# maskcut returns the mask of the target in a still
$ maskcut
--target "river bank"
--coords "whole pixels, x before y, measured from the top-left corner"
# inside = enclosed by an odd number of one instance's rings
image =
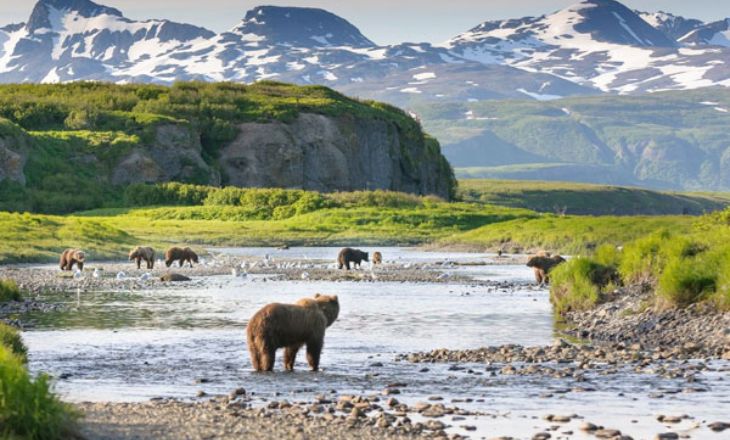
[[[565,326],[556,326],[546,290],[532,285],[532,271],[517,259],[500,265],[491,254],[430,253],[408,249],[384,249],[386,265],[347,272],[335,269],[331,248],[279,250],[249,248],[220,251],[220,256],[207,255],[195,268],[173,269],[192,278],[191,282],[163,283],[155,278],[168,269],[138,270],[126,262],[90,264],[83,278],[58,278],[58,269],[50,266],[3,267],[36,286],[35,300],[59,306],[54,310],[30,310],[17,316],[26,325],[23,337],[29,348],[29,370],[53,375],[58,393],[87,414],[81,425],[87,438],[256,438],[373,438],[446,437],[492,438],[500,435],[517,439],[546,438],[587,439],[620,431],[622,436],[642,439],[669,432],[701,439],[716,435],[710,424],[723,421],[728,409],[730,363],[691,347],[652,347],[623,342],[572,343],[562,339]],[[249,317],[265,303],[293,301],[319,293],[340,295],[341,317],[328,329],[321,373],[310,373],[301,354],[294,373],[282,372],[279,362],[273,374],[253,374],[246,350],[245,329]],[[103,276],[93,277],[95,266],[104,267]],[[243,386],[245,394],[233,393]]]

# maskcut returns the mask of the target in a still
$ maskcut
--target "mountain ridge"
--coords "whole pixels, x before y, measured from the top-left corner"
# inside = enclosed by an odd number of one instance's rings
[[[39,0],[26,27],[6,26],[0,29],[0,82],[60,82],[80,80],[169,83],[180,80],[255,82],[266,78],[301,84],[321,84],[367,98],[375,98],[406,106],[425,101],[504,99],[524,98],[541,100],[602,93],[634,94],[673,89],[689,89],[713,85],[730,86],[730,69],[719,63],[730,55],[730,49],[721,45],[725,34],[720,24],[706,23],[665,13],[636,13],[615,0],[585,0],[554,13],[536,17],[487,21],[441,45],[411,42],[380,47],[343,18],[322,9],[269,6],[255,6],[229,31],[216,33],[202,27],[165,20],[129,20],[117,9],[86,0]],[[689,28],[689,34],[678,35]]]

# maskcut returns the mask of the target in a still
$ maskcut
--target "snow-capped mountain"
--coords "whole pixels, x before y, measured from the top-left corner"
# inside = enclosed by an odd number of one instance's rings
[[[6,26],[0,30],[0,81],[5,82],[53,82],[80,79],[111,79],[114,69],[124,69],[184,49],[193,43],[205,41],[214,36],[213,32],[199,27],[162,20],[136,21],[128,20],[116,9],[99,5],[88,0],[41,0],[36,5],[27,24]]]
[[[730,47],[730,18],[727,19],[699,26],[690,32],[684,35],[679,41],[685,44],[696,46],[717,46]]]
[[[535,18],[487,22],[447,42],[445,46],[458,56],[480,62],[504,64],[525,70],[550,74],[607,92],[635,93],[677,89],[687,89],[717,85],[730,86],[730,71],[725,64],[730,52],[720,47],[712,46],[689,48],[661,32],[662,23],[654,20],[656,28],[619,2],[612,0],[586,0],[553,14]]]
[[[705,25],[702,21],[694,19],[689,19],[666,12],[662,11],[656,12],[647,12],[635,11],[641,18],[653,27],[666,35],[676,41],[680,41],[681,38],[698,28]]]
[[[377,45],[346,20],[321,9],[262,6],[248,11],[239,23],[226,32],[216,33],[200,27],[163,20],[134,21],[124,17],[121,11],[86,0],[39,0],[27,23],[0,27],[0,82],[52,82],[78,80],[135,81],[168,83],[178,80],[238,81],[247,82],[270,79],[306,84],[322,84],[362,97],[376,98],[402,105],[415,101],[467,101],[510,98],[548,99],[605,92],[635,93],[669,89],[683,89],[717,85],[730,86],[730,67],[724,65],[730,54],[726,21],[708,24],[663,13],[638,13],[613,0],[586,0],[555,13],[539,17],[486,22],[440,46],[413,42],[387,46]]]

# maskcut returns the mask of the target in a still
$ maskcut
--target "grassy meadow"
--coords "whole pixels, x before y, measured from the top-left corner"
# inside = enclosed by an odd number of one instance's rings
[[[563,215],[540,211],[542,207],[563,203],[587,203],[592,196],[609,205],[619,205],[643,196],[668,209],[690,203],[708,210],[722,208],[724,203],[721,195],[679,195],[632,189],[570,184],[503,181],[462,181],[460,191],[462,201],[447,202],[437,198],[382,191],[367,191],[327,194],[298,190],[222,188],[174,183],[158,185],[132,185],[127,188],[117,207],[83,211],[64,216],[26,213],[0,213],[0,263],[55,261],[60,251],[68,247],[81,247],[90,254],[91,260],[123,257],[133,245],[148,244],[161,249],[176,243],[196,246],[365,245],[424,245],[479,250],[527,251],[545,249],[574,255],[591,252],[602,244],[621,245],[659,229],[683,234],[691,230],[697,218],[690,216],[609,216]]]

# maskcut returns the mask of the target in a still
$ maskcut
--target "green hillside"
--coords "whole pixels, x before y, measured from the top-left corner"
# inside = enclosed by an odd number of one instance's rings
[[[460,177],[554,180],[641,186],[664,189],[703,191],[707,190],[730,191],[730,94],[730,90],[723,87],[688,91],[668,92],[637,96],[606,96],[575,98],[544,102],[531,101],[467,102],[433,104],[416,108],[425,128],[442,142],[446,154]]]
[[[222,148],[236,138],[239,124],[247,122],[291,122],[303,113],[381,121],[387,121],[397,137],[404,159],[401,164],[403,175],[418,175],[426,162],[438,169],[429,179],[445,182],[446,193],[454,193],[455,183],[449,165],[441,154],[438,142],[424,134],[418,122],[403,111],[387,104],[351,99],[326,87],[316,86],[303,87],[265,81],[250,85],[223,83],[178,83],[171,87],[139,84],[121,85],[98,83],[75,83],[59,85],[0,85],[0,210],[63,213],[106,206],[119,206],[123,190],[129,179],[124,172],[134,166],[145,181],[171,180],[199,184],[226,184],[227,177],[217,160]],[[155,171],[166,176],[144,175],[147,170]],[[135,151],[143,151],[147,156],[133,157]],[[119,166],[124,159],[131,164],[126,168]],[[152,164],[149,156],[156,157]]]
[[[730,194],[720,193],[671,193],[628,187],[558,182],[506,180],[490,180],[467,179],[459,181],[459,198],[465,201],[510,207],[528,209],[539,212],[562,213],[577,215],[697,215],[724,209],[730,204]]]

